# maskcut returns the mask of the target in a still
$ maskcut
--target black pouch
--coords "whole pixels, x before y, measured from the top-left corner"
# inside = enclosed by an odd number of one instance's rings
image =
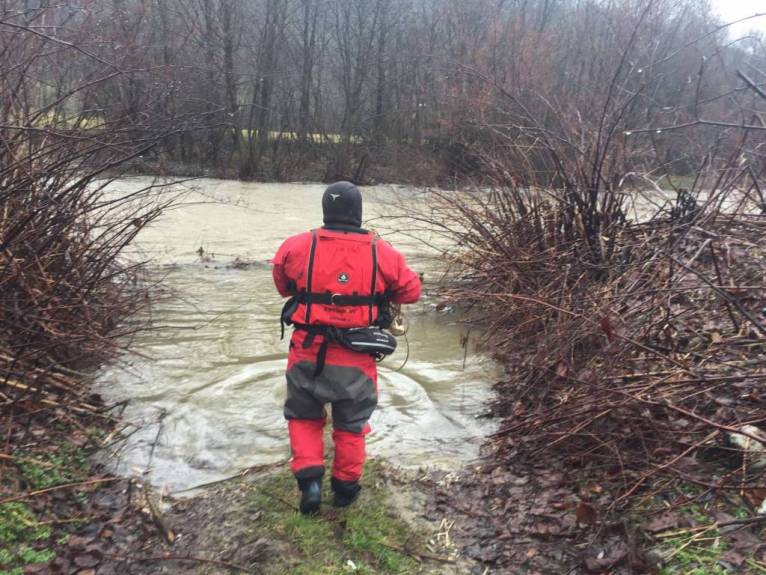
[[[389,333],[376,326],[368,326],[370,327],[352,328],[338,330],[335,339],[341,345],[355,352],[366,353],[380,357],[386,356],[391,354],[395,351],[397,344],[395,337]]]
[[[281,339],[284,339],[285,325],[293,325],[292,316],[300,303],[298,296],[293,296],[287,300],[283,307],[280,315],[281,333]]]

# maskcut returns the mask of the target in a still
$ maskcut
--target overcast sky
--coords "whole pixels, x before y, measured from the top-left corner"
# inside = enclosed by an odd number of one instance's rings
[[[725,22],[729,22],[750,16],[757,13],[766,13],[766,0],[712,0],[714,8]],[[742,35],[753,29],[766,31],[766,16],[762,16],[731,27],[733,35]]]

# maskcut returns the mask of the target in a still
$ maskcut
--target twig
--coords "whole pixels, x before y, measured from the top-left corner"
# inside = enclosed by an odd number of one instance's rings
[[[613,502],[612,507],[615,506],[623,500],[629,497],[649,478],[663,470],[668,468],[687,455],[701,446],[713,439],[719,432],[715,430],[696,443],[692,445],[669,461],[643,475],[632,487]]]
[[[714,524],[702,530],[691,537],[684,544],[679,547],[675,548],[671,554],[664,558],[666,562],[685,549],[693,543],[699,540],[707,533],[717,528],[717,525]]]
[[[297,512],[299,511],[299,508],[279,495],[269,490],[265,489],[262,486],[259,490],[268,496],[282,503],[291,509]]]
[[[457,562],[455,559],[438,555],[427,553],[428,552],[413,551],[397,545],[378,541],[380,545],[398,552],[406,554],[416,559],[423,559],[445,563],[453,564]]]
[[[759,516],[737,519],[730,520],[722,522],[718,522],[715,524],[719,527],[724,527],[738,525],[751,525],[766,522],[766,515],[759,515]]]
[[[176,536],[173,530],[167,526],[159,510],[154,504],[151,498],[148,481],[143,481],[143,494],[151,515],[152,519],[164,540],[170,545],[174,543]]]
[[[761,98],[766,99],[766,92],[761,88],[743,72],[740,70],[735,71],[739,77],[754,91],[758,94]]]
[[[743,307],[739,300],[716,286],[702,273],[692,268],[687,266],[671,255],[667,255],[671,260],[696,276],[709,286],[713,291],[719,295],[725,300],[733,305],[762,335],[766,336],[766,329],[761,323],[761,321],[756,318],[748,311]]]
[[[93,485],[124,480],[127,478],[119,477],[107,477],[80,482],[68,483],[15,496],[0,500],[0,505],[26,499],[54,491],[63,489]]]
[[[0,453],[0,459],[10,460],[13,461],[28,462],[41,467],[56,468],[62,467],[48,462],[43,461],[35,459],[23,457]]]
[[[251,466],[235,474],[226,477],[179,490],[173,492],[172,494],[174,495],[207,488],[236,479],[244,477],[252,473],[256,473],[270,469],[278,468],[287,464],[290,460],[281,460],[276,462]]]

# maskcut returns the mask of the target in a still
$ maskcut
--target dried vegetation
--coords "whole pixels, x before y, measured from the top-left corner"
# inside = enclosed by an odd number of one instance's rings
[[[126,62],[112,61],[81,45],[89,32],[73,23],[56,31],[45,25],[54,12],[67,16],[63,8],[46,5],[21,10],[13,3],[0,7],[0,319],[0,487],[0,570],[6,573],[70,571],[92,567],[100,549],[66,548],[68,535],[92,521],[94,526],[116,510],[99,500],[93,490],[117,480],[90,469],[86,456],[110,441],[103,430],[110,430],[116,421],[89,388],[89,372],[126,342],[126,337],[137,327],[121,320],[148,303],[139,263],[130,263],[123,252],[143,226],[152,221],[172,198],[157,193],[156,186],[123,195],[108,187],[122,166],[149,150],[167,134],[167,123],[146,113],[137,115],[113,102],[109,122],[95,95],[116,77],[128,74]],[[57,554],[66,567],[46,565]],[[119,500],[118,488],[102,500]],[[129,69],[132,78],[143,76],[139,70]]]
[[[657,474],[669,474],[718,489],[755,490],[763,487],[763,474],[754,463],[765,454],[752,451],[743,459],[731,437],[735,432],[755,442],[763,438],[747,427],[763,424],[766,335],[761,309],[766,305],[764,256],[766,223],[746,194],[758,190],[753,180],[747,190],[728,186],[704,200],[684,194],[685,208],[677,202],[669,211],[644,222],[624,223],[598,245],[598,259],[586,238],[566,237],[559,206],[535,201],[528,212],[520,213],[509,191],[489,195],[468,205],[441,196],[462,219],[464,251],[452,260],[460,279],[445,294],[468,309],[472,320],[485,328],[483,343],[508,366],[509,379],[499,385],[496,408],[506,419],[493,438],[501,452],[510,457],[534,457],[553,448],[571,464],[615,480],[615,505],[622,506]],[[728,474],[713,479],[695,473],[694,457],[706,455],[738,462]],[[740,211],[725,211],[722,206],[742,203]]]
[[[21,13],[9,7],[0,10],[0,30],[3,49],[0,53],[0,203],[0,411],[4,414],[40,414],[65,405],[69,413],[93,412],[94,407],[84,396],[83,378],[72,371],[92,367],[115,351],[117,340],[128,332],[118,328],[119,320],[146,303],[138,281],[140,268],[119,257],[141,228],[157,216],[166,201],[151,189],[124,196],[106,190],[119,167],[147,152],[161,140],[168,129],[162,119],[111,110],[110,121],[90,121],[76,110],[96,100],[96,93],[107,88],[112,79],[126,73],[121,62],[112,62],[78,46],[87,30],[73,26],[55,37],[39,31],[50,13],[46,7]],[[141,122],[142,136],[135,136]]]
[[[591,220],[610,223],[589,228],[570,193],[522,190],[508,186],[464,194],[433,192],[425,210],[409,214],[410,220],[454,239],[458,247],[445,254],[451,267],[440,296],[464,310],[471,337],[506,366],[506,377],[497,384],[492,407],[501,424],[488,443],[493,457],[458,488],[463,496],[448,495],[446,509],[464,518],[462,531],[468,555],[490,564],[512,566],[523,562],[540,569],[567,569],[580,562],[585,572],[647,572],[650,566],[667,561],[672,574],[685,549],[698,545],[698,534],[728,533],[715,559],[738,566],[763,560],[759,534],[766,517],[766,320],[761,312],[766,305],[766,210],[761,193],[762,177],[732,165],[716,172],[716,181],[700,176],[696,189],[668,193],[657,210],[645,210],[642,219],[627,218],[627,199],[644,192],[599,191],[614,208],[610,216]],[[637,536],[627,517],[649,525]],[[679,537],[670,549],[662,547],[669,533]],[[475,501],[466,510],[456,502]],[[646,552],[653,545],[661,546],[653,555]]]

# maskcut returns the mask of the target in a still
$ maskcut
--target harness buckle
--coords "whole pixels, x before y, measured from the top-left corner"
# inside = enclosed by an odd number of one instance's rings
[[[335,293],[330,296],[330,301],[331,305],[339,305],[339,303],[337,303],[335,298],[338,297],[338,298],[342,296],[342,294]]]

